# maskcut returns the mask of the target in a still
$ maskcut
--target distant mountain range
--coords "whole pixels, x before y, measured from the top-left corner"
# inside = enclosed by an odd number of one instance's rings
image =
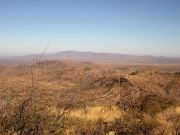
[[[54,58],[66,59],[70,60],[85,61],[98,63],[102,63],[119,64],[152,64],[150,63],[159,64],[180,64],[180,58],[176,58],[162,57],[146,56],[128,55],[123,54],[109,53],[103,53],[87,52],[83,52],[69,51],[66,51],[62,52],[58,52],[52,55],[51,57]]]
[[[68,60],[86,62],[90,62],[108,64],[180,64],[180,58],[159,57],[151,56],[145,56],[131,55],[112,53],[105,53],[87,52],[69,51],[61,51],[56,53],[50,54],[46,54],[41,56],[40,54],[34,55],[23,56],[11,57],[1,57],[0,60],[0,65],[15,65],[31,63],[33,60],[33,59],[41,57],[41,60]]]

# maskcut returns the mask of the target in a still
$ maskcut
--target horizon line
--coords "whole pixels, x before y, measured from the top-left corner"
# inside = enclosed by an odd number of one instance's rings
[[[115,52],[99,51],[85,51],[69,50],[61,50],[59,51],[55,51],[45,52],[45,55],[51,55],[61,52],[71,52],[86,53],[92,53],[107,54],[122,55],[136,56],[145,57],[157,57],[172,58],[176,58],[180,59],[180,56],[170,56],[160,55],[144,54],[134,54],[128,53],[130,54],[126,53]],[[17,53],[10,55],[8,53],[5,55],[0,55],[0,58],[5,57],[26,57],[32,55],[39,55],[43,52],[39,52],[37,53],[29,53],[25,54],[21,53]]]

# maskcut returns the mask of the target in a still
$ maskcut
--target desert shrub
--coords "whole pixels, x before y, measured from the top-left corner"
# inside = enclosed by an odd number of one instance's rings
[[[175,101],[174,100],[164,96],[155,94],[150,94],[139,98],[136,105],[135,106],[136,109],[138,109],[138,111],[144,112],[152,116],[154,116],[158,113],[163,111],[168,108],[174,105],[175,103]]]
[[[139,118],[135,117],[135,115],[131,113],[127,113],[121,118],[116,120],[112,127],[117,134],[120,135],[136,135],[134,134],[143,135],[148,135],[153,134],[155,129],[158,127],[159,123],[154,119],[150,117],[146,116],[146,115],[141,118]]]
[[[117,102],[117,106],[122,109],[126,111],[135,111],[150,114],[148,115],[154,116],[160,112],[161,112],[170,107],[175,105],[176,103],[177,102],[173,99],[169,97],[163,95],[157,94],[150,94],[142,93],[138,98],[133,97],[133,94],[132,96],[128,95],[130,97],[122,99],[121,99]]]
[[[33,98],[28,98],[9,105],[3,108],[1,108],[0,121],[0,127],[2,134],[7,135],[13,134],[24,135],[39,135],[44,134],[42,135],[57,134],[63,134],[63,132],[65,132],[66,125],[67,115],[65,115],[65,110],[69,108],[66,108],[62,111],[58,112],[52,111],[49,106],[39,101],[37,102],[33,100],[31,99]]]
[[[160,123],[160,122],[156,116],[159,114],[176,105],[177,101],[170,97],[168,97],[164,95],[152,93],[146,93],[142,90],[138,97],[134,97],[129,94],[128,97],[121,99],[120,100],[117,104],[120,108],[124,110],[124,114],[121,118],[116,120],[113,126],[115,132],[120,135],[132,135],[136,134],[141,135],[156,135],[154,134],[160,135],[173,134],[178,135],[180,131],[179,122],[180,120],[177,113],[171,113],[171,115],[167,115],[163,117],[165,117],[164,124]],[[130,95],[131,98],[129,98]]]

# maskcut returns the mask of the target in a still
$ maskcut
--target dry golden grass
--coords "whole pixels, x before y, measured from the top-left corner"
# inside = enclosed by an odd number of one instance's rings
[[[180,106],[178,106],[177,108],[176,106],[175,112],[178,114],[180,114]]]
[[[78,109],[71,111],[70,116],[76,118],[85,119],[89,120],[96,121],[100,118],[108,122],[112,122],[116,119],[121,117],[122,113],[122,111],[120,111],[117,107],[113,106],[114,107],[102,106],[94,106],[92,107],[87,107],[85,111],[85,109]]]
[[[180,107],[178,106],[179,107],[175,107],[169,108],[162,112],[157,115],[156,118],[161,125],[162,125],[162,127],[161,131],[164,127],[165,132],[169,135],[174,135],[174,124],[179,124],[177,123],[178,121],[175,121],[173,124],[173,120],[175,117],[175,120],[177,120],[180,113]]]

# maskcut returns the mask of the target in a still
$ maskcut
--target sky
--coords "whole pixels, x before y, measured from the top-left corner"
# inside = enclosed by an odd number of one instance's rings
[[[180,0],[0,0],[0,56],[11,55],[22,55],[34,53],[39,53],[48,46],[48,52],[55,52],[69,50],[83,51],[106,52],[141,55],[167,56],[172,57],[180,57]]]

